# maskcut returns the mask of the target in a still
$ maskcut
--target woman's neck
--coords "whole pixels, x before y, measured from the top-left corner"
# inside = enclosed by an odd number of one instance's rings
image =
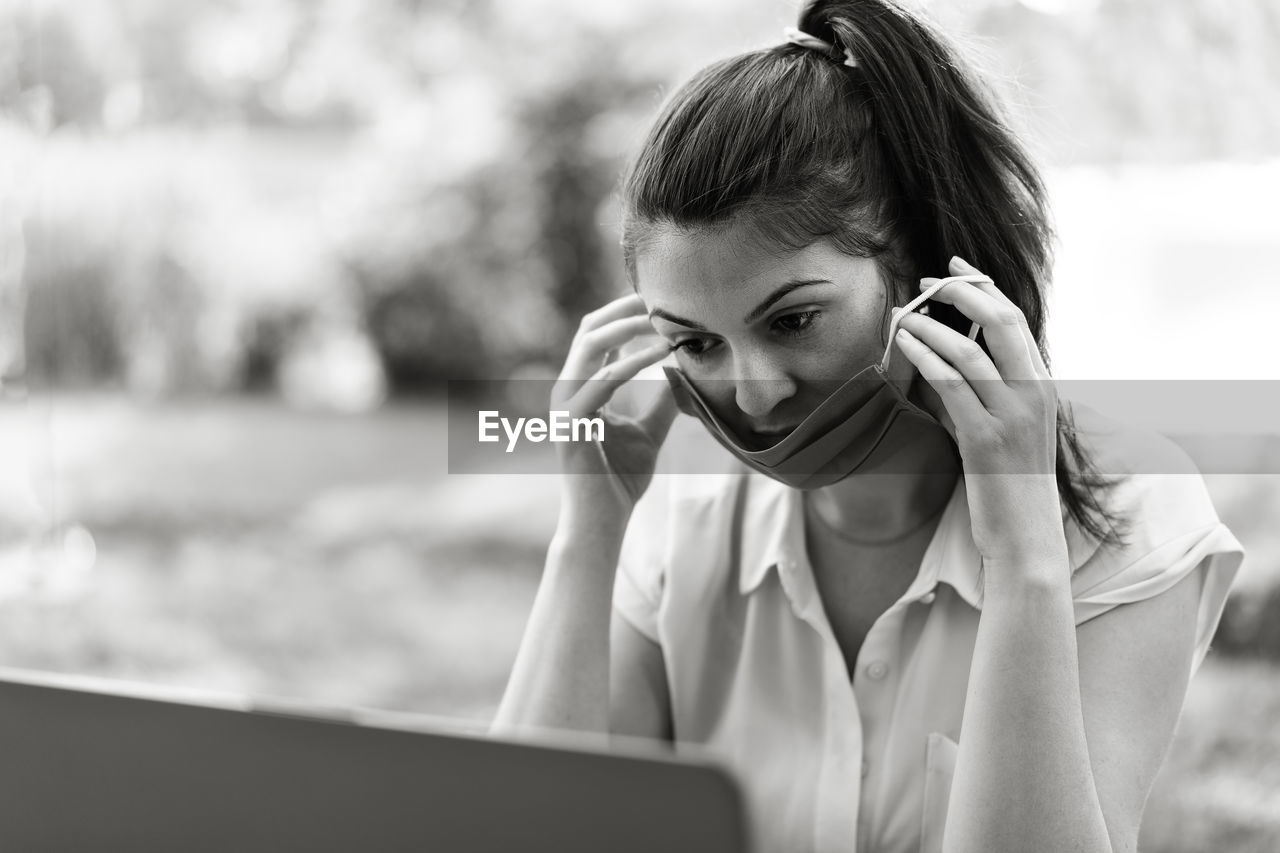
[[[872,547],[878,544],[890,545],[937,516],[947,504],[962,469],[955,445],[940,427],[915,421],[895,426],[895,430],[902,430],[902,444],[873,465],[835,484],[805,494],[809,507],[823,525],[842,532],[845,538]]]

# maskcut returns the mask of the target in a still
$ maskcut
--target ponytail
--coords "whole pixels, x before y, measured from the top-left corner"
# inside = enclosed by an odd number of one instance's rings
[[[1050,364],[1045,342],[1045,296],[1050,278],[1052,237],[1044,186],[1030,158],[944,39],[891,0],[811,0],[800,13],[799,30],[837,47],[833,55],[790,43],[741,55],[708,66],[671,97],[631,166],[623,185],[623,252],[628,274],[635,284],[635,258],[658,223],[689,229],[732,222],[754,228],[760,237],[797,250],[825,238],[850,255],[878,258],[896,290],[894,305],[916,295],[914,284],[920,277],[945,274],[950,257],[959,255],[986,273],[1024,314],[1046,364]],[[1068,408],[1059,403],[1057,478],[1062,504],[1083,530],[1104,545],[1123,542],[1124,522],[1099,504],[1098,494],[1113,484],[1099,474],[1077,439]],[[939,303],[930,316],[960,332],[970,323],[955,307]],[[854,68],[841,63],[834,54],[851,56]]]
[[[1029,158],[948,45],[922,21],[885,0],[815,0],[801,12],[800,29],[841,46],[858,61],[856,75],[866,96],[883,164],[896,191],[892,199],[893,229],[912,268],[904,271],[909,283],[925,275],[941,275],[953,255],[963,257],[1003,286],[1019,283],[1005,291],[1023,312],[1048,364],[1043,332],[1045,313],[1041,295],[1049,277],[1051,236],[1044,185]],[[952,307],[948,318],[957,329],[969,325]]]

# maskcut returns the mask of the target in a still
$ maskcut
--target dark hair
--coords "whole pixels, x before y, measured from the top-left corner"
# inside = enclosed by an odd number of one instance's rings
[[[916,295],[915,281],[924,276],[944,274],[950,257],[958,254],[990,276],[1024,314],[1045,360],[1045,291],[1050,277],[1052,236],[1044,186],[1034,165],[988,97],[944,40],[919,19],[889,0],[814,0],[800,12],[799,30],[833,45],[832,54],[787,43],[725,59],[703,69],[669,99],[632,164],[623,185],[623,250],[628,276],[635,285],[635,258],[657,226],[690,229],[737,223],[780,246],[799,249],[825,238],[847,254],[879,259],[897,293],[895,305]],[[1069,410],[1059,403],[1056,473],[1061,501],[1079,526],[1104,545],[1123,542],[1125,522],[1100,505],[1097,493],[1113,484],[1100,475],[1079,443]],[[930,316],[965,332],[970,322],[954,307],[937,303]],[[856,68],[843,65],[845,51],[857,60]]]

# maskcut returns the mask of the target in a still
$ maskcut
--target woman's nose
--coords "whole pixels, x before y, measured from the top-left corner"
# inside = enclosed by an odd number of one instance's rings
[[[796,390],[795,383],[775,361],[762,355],[753,357],[749,355],[737,361],[735,381],[735,400],[739,409],[749,417],[758,418],[767,415],[782,401],[793,395]]]

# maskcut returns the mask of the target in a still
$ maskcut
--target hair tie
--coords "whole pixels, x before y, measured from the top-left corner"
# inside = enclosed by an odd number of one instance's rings
[[[810,35],[794,27],[787,27],[784,31],[785,38],[790,43],[809,49],[823,52],[829,56],[836,54],[837,50],[836,46],[826,41]],[[849,67],[858,67],[858,62],[847,49],[841,49],[844,59],[842,64]]]

